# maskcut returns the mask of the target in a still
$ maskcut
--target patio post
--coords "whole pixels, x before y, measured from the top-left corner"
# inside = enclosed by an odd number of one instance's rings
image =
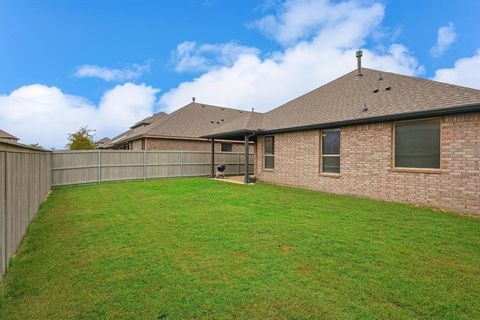
[[[211,176],[209,177],[214,178],[215,178],[215,139],[211,139]]]
[[[245,157],[244,155],[245,161],[245,174],[244,183],[247,184],[248,184],[249,180],[249,136],[247,132],[244,137],[245,139]]]

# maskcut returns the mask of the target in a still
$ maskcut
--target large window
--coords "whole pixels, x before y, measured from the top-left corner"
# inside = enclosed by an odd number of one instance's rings
[[[395,123],[394,138],[395,142],[394,153],[394,167],[401,168],[421,168],[440,169],[440,122],[438,119],[428,120],[408,121]]]
[[[232,152],[233,150],[233,144],[231,143],[221,143],[221,151],[224,152]]]
[[[274,169],[274,136],[265,136],[264,141],[264,168],[269,169]]]
[[[340,129],[330,129],[328,130],[323,130],[321,133],[321,169],[322,173],[340,173]]]

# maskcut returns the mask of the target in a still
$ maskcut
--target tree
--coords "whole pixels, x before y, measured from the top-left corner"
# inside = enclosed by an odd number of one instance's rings
[[[95,149],[95,144],[93,140],[94,136],[93,131],[87,127],[82,127],[74,133],[68,134],[68,142],[67,146],[69,150],[86,150]]]
[[[33,143],[35,144],[30,144],[29,146],[37,148],[44,149],[43,146],[42,146],[38,143]]]

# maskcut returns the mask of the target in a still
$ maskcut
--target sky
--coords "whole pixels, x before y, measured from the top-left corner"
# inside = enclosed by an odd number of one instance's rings
[[[431,79],[480,89],[480,38],[475,30],[480,30],[480,0],[449,1],[445,0],[401,1],[349,0],[345,1],[313,0],[242,0],[162,0],[90,0],[74,1],[52,0],[0,0],[0,128],[21,138],[20,142],[28,144],[38,143],[47,148],[64,149],[68,134],[84,126],[94,129],[96,139],[115,136],[139,120],[159,111],[171,112],[189,103],[194,96],[200,102],[248,110],[267,111],[279,106],[356,68],[355,50],[364,50],[363,65],[371,68]]]

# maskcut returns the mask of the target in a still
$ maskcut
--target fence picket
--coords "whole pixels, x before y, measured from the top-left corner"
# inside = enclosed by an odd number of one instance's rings
[[[95,182],[99,183],[107,181],[140,179],[170,177],[179,177],[208,176],[210,167],[210,152],[188,151],[175,151],[161,150],[157,151],[143,150],[139,151],[123,150],[97,150],[93,151],[77,151],[73,152],[59,151],[53,152],[53,185],[56,186],[87,183]],[[240,153],[216,153],[217,162],[227,164],[226,175],[241,175],[243,158]],[[96,177],[92,175],[92,170],[96,170]],[[250,157],[252,165],[254,157]]]

